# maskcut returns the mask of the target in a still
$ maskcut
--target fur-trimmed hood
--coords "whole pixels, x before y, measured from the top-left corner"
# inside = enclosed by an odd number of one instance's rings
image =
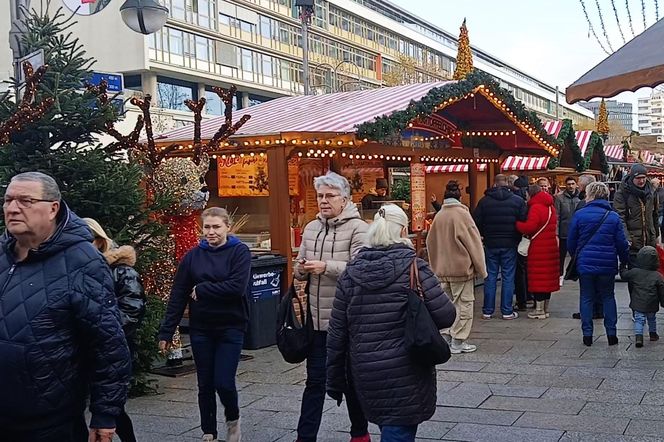
[[[131,246],[125,245],[117,248],[111,249],[104,253],[104,256],[109,265],[109,266],[126,265],[133,267],[136,262],[136,250]]]

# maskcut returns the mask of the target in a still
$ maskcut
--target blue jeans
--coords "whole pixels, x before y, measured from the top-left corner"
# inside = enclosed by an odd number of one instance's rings
[[[204,434],[211,434],[217,437],[217,405],[215,393],[219,396],[221,402],[224,407],[226,421],[233,421],[239,419],[239,412],[238,397],[235,380],[244,338],[244,331],[237,329],[225,329],[217,331],[202,332],[192,330],[190,336],[192,350],[197,370],[198,390],[198,400],[201,419],[201,428]]]
[[[381,434],[380,442],[414,442],[416,436],[418,425],[406,426],[392,426],[388,425],[386,426],[380,426]]]
[[[303,442],[315,442],[321,421],[326,392],[326,363],[327,349],[326,344],[327,332],[316,331],[311,351],[306,361],[307,377],[302,400],[300,416],[297,429],[298,441]],[[344,396],[351,423],[351,437],[360,437],[368,434],[368,423],[362,411],[351,384],[349,391],[345,391]]]
[[[644,327],[647,319],[650,334],[651,333],[657,333],[656,314],[655,312],[650,313],[646,313],[634,311],[634,330],[636,335],[643,335]]]
[[[580,310],[583,336],[593,336],[593,305],[596,301],[602,304],[604,317],[604,327],[608,336],[616,336],[617,310],[614,290],[615,284],[615,275],[610,274],[596,275],[585,275],[581,274],[579,278],[580,288]]]
[[[485,253],[488,275],[484,283],[484,299],[483,314],[490,315],[494,314],[498,272],[501,271],[502,286],[501,293],[501,311],[502,315],[510,315],[513,311],[513,300],[515,285],[515,276],[517,256],[516,248],[504,248],[492,249],[486,248]]]

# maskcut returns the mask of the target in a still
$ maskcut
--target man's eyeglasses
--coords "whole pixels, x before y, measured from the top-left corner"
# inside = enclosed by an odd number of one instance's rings
[[[4,200],[3,207],[5,208],[10,206],[12,202],[16,202],[18,207],[24,209],[31,208],[35,203],[40,202],[54,202],[54,200],[47,199],[43,199],[24,197],[13,198],[11,197],[5,197]]]
[[[329,201],[342,195],[338,194],[317,194],[317,199],[320,200],[325,200]]]

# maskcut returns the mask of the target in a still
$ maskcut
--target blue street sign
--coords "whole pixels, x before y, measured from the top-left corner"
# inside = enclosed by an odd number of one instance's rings
[[[110,93],[123,93],[123,74],[119,73],[109,73],[93,72],[91,77],[89,81],[92,85],[99,85],[102,80],[106,80],[108,85],[107,90]]]

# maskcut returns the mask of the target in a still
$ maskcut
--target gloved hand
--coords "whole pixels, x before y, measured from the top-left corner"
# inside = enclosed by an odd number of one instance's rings
[[[327,395],[331,398],[337,401],[337,406],[340,406],[342,402],[343,398],[343,394],[341,391],[337,391],[331,390],[332,391],[327,391]]]

